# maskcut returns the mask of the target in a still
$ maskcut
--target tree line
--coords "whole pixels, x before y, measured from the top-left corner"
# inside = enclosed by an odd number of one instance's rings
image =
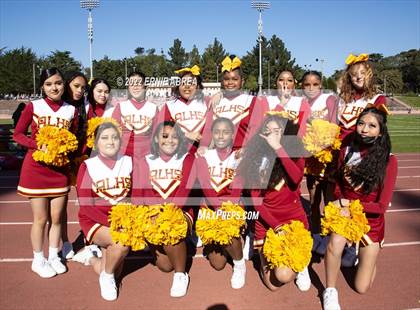
[[[183,47],[181,39],[175,39],[166,54],[162,48],[159,53],[153,48],[147,49],[140,46],[135,49],[133,56],[122,59],[111,59],[107,56],[93,62],[94,76],[107,79],[113,88],[118,88],[117,79],[136,70],[144,72],[148,76],[162,77],[174,75],[174,70],[187,66],[199,64],[204,82],[213,82],[220,81],[221,62],[228,54],[219,40],[215,38],[212,43],[207,46],[201,55],[195,44],[189,52]],[[38,93],[39,76],[41,69],[55,66],[61,69],[64,74],[76,71],[84,72],[88,77],[90,68],[83,68],[80,62],[72,57],[71,52],[55,50],[45,57],[38,57],[30,48],[23,47],[9,50],[0,47],[0,94],[6,94],[33,93],[34,81],[33,76],[35,71],[35,84]],[[379,53],[371,54],[370,59],[375,67],[375,76],[378,86],[387,93],[420,92],[420,50],[413,49],[394,56],[386,57]],[[278,73],[283,70],[292,70],[298,80],[304,74],[304,69],[298,65],[281,39],[274,35],[269,39],[262,37],[262,61],[263,87],[272,89],[276,87],[276,78]],[[257,40],[253,48],[244,55],[238,55],[242,60],[242,67],[246,78],[244,88],[252,90],[257,90],[259,46]],[[335,90],[337,80],[342,71],[338,70],[330,77],[323,77],[323,88]]]

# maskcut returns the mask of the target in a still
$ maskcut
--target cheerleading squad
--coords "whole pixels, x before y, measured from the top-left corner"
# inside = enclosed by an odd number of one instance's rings
[[[351,243],[358,254],[355,290],[364,294],[372,285],[376,272],[376,260],[384,239],[384,214],[390,203],[397,175],[397,162],[391,151],[385,97],[375,93],[372,70],[366,54],[347,57],[339,95],[322,93],[322,76],[316,71],[305,72],[301,81],[303,96],[297,95],[295,79],[291,71],[279,72],[277,79],[277,91],[274,95],[254,97],[242,90],[244,80],[240,58],[228,55],[222,62],[222,91],[210,98],[203,96],[199,66],[177,70],[181,81],[174,91],[175,97],[159,109],[145,98],[145,75],[139,72],[130,73],[127,100],[115,103],[110,97],[111,86],[105,79],[94,79],[89,86],[84,74],[76,73],[66,78],[55,68],[42,70],[40,82],[45,98],[27,103],[14,132],[15,141],[28,149],[23,164],[17,193],[29,198],[33,216],[31,239],[34,256],[31,269],[44,279],[67,271],[58,251],[62,241],[61,256],[91,266],[99,276],[101,296],[107,300],[116,300],[118,291],[116,281],[121,273],[125,257],[132,251],[147,249],[152,254],[154,263],[162,272],[173,272],[171,297],[183,297],[187,292],[190,280],[186,270],[188,241],[202,242],[204,253],[213,269],[221,270],[231,261],[233,270],[230,282],[233,289],[241,289],[245,284],[247,251],[242,250],[251,235],[260,260],[260,275],[265,286],[273,291],[294,280],[301,291],[309,290],[311,283],[308,271],[312,251],[325,256],[326,286],[323,296],[323,309],[340,309],[336,284],[342,256]],[[75,255],[67,235],[67,202],[71,179],[76,187],[79,203],[79,222],[85,238],[85,247]],[[245,221],[245,216],[222,219],[213,215],[220,211],[242,214],[247,211],[258,211],[259,217],[254,221]],[[310,210],[305,210],[301,201],[301,184],[305,175],[310,196]],[[48,221],[48,259],[43,254],[44,231]],[[196,217],[201,212],[209,212],[212,216]],[[325,205],[321,215],[321,200]]]

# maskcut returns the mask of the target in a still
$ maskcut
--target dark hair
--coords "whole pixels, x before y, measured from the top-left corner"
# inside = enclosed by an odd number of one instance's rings
[[[161,130],[166,126],[168,126],[174,128],[176,132],[179,142],[177,148],[175,152],[177,160],[178,159],[180,159],[186,152],[187,154],[187,147],[185,139],[185,136],[181,129],[177,123],[173,121],[164,121],[159,124],[154,132],[152,139],[151,152],[152,155],[154,160],[160,156],[159,149],[159,145],[157,141],[156,140]]]
[[[87,125],[87,115],[84,102],[85,99],[83,95],[82,98],[77,101],[74,101],[71,95],[70,83],[78,77],[82,77],[84,79],[86,89],[88,86],[88,81],[86,77],[83,73],[79,72],[70,72],[66,78],[65,89],[63,97],[63,100],[75,106],[75,107],[78,112],[78,126],[76,136],[78,138],[79,142],[83,143],[85,139],[86,135]]]
[[[227,123],[230,128],[233,134],[235,131],[235,126],[232,121],[233,120],[224,117],[220,117],[216,119],[212,122],[211,129],[212,132],[214,128],[217,124],[222,123]]]
[[[245,188],[248,189],[256,188],[263,189],[273,189],[284,177],[286,184],[289,184],[287,174],[280,159],[277,156],[277,154],[269,144],[259,135],[264,133],[266,127],[269,122],[274,121],[283,129],[281,140],[282,147],[284,148],[289,155],[294,153],[301,154],[301,150],[291,149],[298,147],[303,148],[296,135],[299,126],[287,119],[276,115],[270,115],[265,117],[264,121],[259,130],[250,141],[244,150],[243,156],[239,164],[238,169],[239,175],[241,175],[245,183]],[[269,172],[271,171],[270,175],[267,175],[265,182],[261,180],[260,169],[263,163],[264,159],[269,162],[264,169],[264,171]]]
[[[183,73],[179,74],[180,81],[181,83],[182,78],[189,75],[190,76],[193,78],[195,78],[197,82],[197,89],[195,93],[193,98],[190,99],[193,99],[202,100],[204,96],[203,92],[201,91],[199,91],[203,89],[202,81],[202,77],[199,75],[194,75],[190,72],[181,72]],[[173,90],[173,92],[176,97],[180,97],[179,86],[181,85],[177,85]]]
[[[320,72],[316,71],[313,71],[309,70],[311,71],[306,71],[303,75],[300,82],[303,83],[305,79],[307,76],[312,75],[316,76],[321,82],[322,84],[322,76]]]
[[[295,73],[290,69],[286,69],[279,71],[277,75],[276,74],[276,78],[275,80],[277,81],[282,73],[285,72],[289,72],[292,76],[295,81],[295,85],[296,84]]]
[[[361,118],[369,113],[375,116],[380,126],[380,134],[371,146],[369,146],[367,150],[367,155],[363,156],[359,163],[351,167],[346,164],[350,159],[353,152],[360,150],[360,137],[355,129],[353,139],[350,145],[350,150],[345,159],[343,166],[339,169],[340,181],[344,180],[345,176],[349,177],[354,188],[360,187],[363,194],[368,194],[378,188],[382,188],[386,172],[387,163],[388,163],[391,150],[391,142],[387,127],[387,117],[385,113],[373,107],[365,109],[358,117],[357,121],[357,125]]]
[[[62,73],[58,68],[54,67],[50,68],[44,69],[41,71],[40,77],[39,88],[42,88],[45,81],[52,76],[58,74],[63,80],[64,83],[64,77]],[[44,92],[44,99],[45,97],[46,96]]]
[[[133,71],[128,75],[128,79],[132,78],[130,77],[139,76],[141,79],[141,85],[142,83],[145,89],[144,92],[144,96],[146,93],[146,86],[145,84],[146,76],[143,72],[137,71]],[[133,97],[130,92],[130,91],[127,90],[127,95],[128,99],[134,98]],[[130,83],[129,80],[128,83]]]
[[[94,107],[96,106],[96,102],[94,101],[94,97],[93,92],[95,88],[98,84],[103,83],[108,87],[109,91],[111,91],[111,89],[110,85],[107,80],[100,78],[95,78],[91,83],[90,87],[89,88],[88,95],[87,97],[90,104]]]
[[[99,138],[103,132],[104,131],[107,129],[111,128],[115,129],[118,134],[119,139],[121,140],[121,134],[119,129],[114,123],[110,122],[104,122],[96,128],[94,135],[95,139],[94,142],[95,148],[97,147],[97,143],[99,139]]]

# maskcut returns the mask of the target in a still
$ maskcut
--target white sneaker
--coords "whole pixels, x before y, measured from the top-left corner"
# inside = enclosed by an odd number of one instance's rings
[[[95,257],[101,258],[102,257],[102,253],[99,247],[95,244],[90,244],[92,245],[87,246]]]
[[[99,281],[101,293],[102,298],[108,301],[113,301],[117,299],[117,289],[115,279],[114,277],[106,277],[102,271],[99,277]]]
[[[338,293],[336,289],[334,288],[326,288],[323,293],[323,306],[324,310],[339,310],[341,309],[338,301]]]
[[[67,259],[71,259],[74,255],[75,254],[71,243],[67,241],[65,242],[64,242],[61,250],[61,254],[63,258]]]
[[[80,263],[85,265],[86,266],[90,265],[90,261],[89,263],[90,258],[94,257],[94,255],[91,250],[90,246],[85,246],[83,250],[80,251],[73,256],[72,260]]]
[[[40,277],[45,278],[49,278],[53,277],[57,274],[56,272],[51,266],[48,261],[45,258],[41,260],[33,260],[31,268],[33,272],[37,273]]]
[[[311,285],[311,281],[307,267],[305,267],[305,269],[297,274],[295,282],[300,291],[307,291],[310,289]]]
[[[62,274],[66,272],[67,270],[66,266],[62,263],[60,257],[57,256],[53,258],[48,260],[49,264],[51,265],[52,269],[54,269],[57,274]]]
[[[186,295],[189,283],[189,277],[187,273],[177,272],[174,273],[174,274],[172,286],[170,292],[170,296],[173,297],[182,297]]]
[[[243,266],[239,266],[235,265],[233,267],[233,273],[231,279],[231,287],[234,289],[238,289],[242,288],[245,284],[246,274],[246,264],[243,264]]]

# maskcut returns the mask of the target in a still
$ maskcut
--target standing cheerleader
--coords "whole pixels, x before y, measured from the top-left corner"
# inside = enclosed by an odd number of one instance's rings
[[[215,100],[211,108],[211,113],[209,117],[210,121],[206,122],[206,126],[200,146],[208,147],[211,141],[211,121],[213,121],[219,117],[224,117],[230,119],[235,126],[234,140],[233,145],[234,150],[240,149],[244,143],[247,135],[248,127],[255,106],[256,98],[253,96],[244,92],[242,88],[245,81],[241,66],[241,61],[236,55],[226,56],[222,63],[222,84],[223,92],[220,100]]]
[[[266,112],[273,111],[279,112],[283,111],[287,112],[289,118],[293,120],[294,123],[299,124],[299,136],[303,136],[306,130],[306,122],[310,115],[311,110],[306,98],[297,96],[295,92],[295,79],[291,71],[286,70],[279,73],[276,80],[277,90],[277,94],[268,96],[259,102],[251,119],[250,130],[250,138],[257,132],[262,120],[264,117]]]
[[[66,80],[65,89],[63,96],[64,101],[73,105],[77,109],[78,116],[76,136],[78,140],[78,150],[74,156],[81,156],[85,144],[87,124],[87,116],[89,105],[84,99],[86,88],[88,84],[87,78],[81,72],[72,72]],[[67,259],[71,259],[74,255],[72,244],[68,241],[67,218],[67,212],[65,211],[62,217],[62,239],[63,243],[62,252],[62,256]],[[72,170],[71,172],[76,174],[79,167],[72,162]]]
[[[29,198],[33,214],[33,224],[31,230],[31,239],[34,256],[32,264],[32,270],[45,279],[65,272],[66,268],[59,259],[58,254],[61,232],[61,217],[66,208],[68,195],[70,189],[68,177],[65,170],[52,167],[34,160],[33,155],[35,151],[39,150],[48,155],[47,145],[43,145],[39,148],[35,139],[39,130],[45,126],[50,126],[67,129],[75,125],[74,119],[78,117],[75,107],[65,102],[61,99],[64,92],[64,81],[63,76],[57,68],[52,68],[41,71],[40,84],[45,97],[28,103],[23,111],[15,130],[13,137],[17,143],[29,149],[23,162],[18,188],[18,194]],[[49,252],[48,261],[44,258],[43,249],[45,225],[50,217],[49,242]],[[26,137],[29,127],[31,128],[31,137]]]
[[[180,76],[180,83],[175,90],[175,99],[166,103],[160,113],[159,120],[173,120],[178,124],[184,133],[188,143],[189,152],[194,154],[202,137],[202,134],[208,113],[209,109],[209,103],[202,93],[202,79],[200,75],[200,68],[196,65],[190,68],[185,68],[175,71]]]
[[[376,271],[376,260],[384,240],[385,220],[385,213],[390,203],[397,177],[397,161],[395,156],[390,153],[391,145],[386,123],[387,119],[385,112],[369,107],[359,114],[356,123],[356,130],[348,136],[347,143],[343,144],[339,158],[338,166],[339,170],[335,196],[338,200],[333,203],[341,207],[341,215],[348,217],[350,213],[348,208],[349,200],[359,199],[362,205],[370,227],[370,231],[362,237],[354,289],[361,294],[365,293],[372,286]],[[323,294],[323,304],[325,310],[339,310],[338,294],[336,288],[336,282],[340,268],[340,262],[344,247],[348,241],[341,235],[332,232],[328,245],[325,258],[326,280],[326,288]]]
[[[88,93],[88,101],[92,108],[88,113],[88,118],[97,117],[111,117],[115,107],[113,105],[110,101],[110,96],[111,88],[108,82],[104,79],[99,78],[95,78],[90,85]]]
[[[341,139],[343,140],[347,135],[355,130],[358,115],[369,105],[373,105],[379,108],[387,111],[385,106],[386,102],[386,97],[376,93],[373,77],[373,70],[371,66],[368,62],[369,56],[366,54],[361,54],[357,56],[350,54],[346,60],[347,67],[344,72],[341,78],[340,97],[338,117],[340,128],[341,126]]]
[[[303,92],[307,99],[311,110],[310,119],[322,119],[334,124],[337,123],[337,99],[334,95],[322,93],[322,77],[320,73],[316,71],[306,71],[302,78],[302,84]],[[311,207],[311,232],[313,233],[314,241],[314,249],[319,255],[325,255],[326,243],[322,243],[320,235],[320,205],[322,197],[325,205],[332,201],[335,183],[330,181],[328,178],[328,173],[325,173],[321,176],[308,174],[306,178],[307,180],[307,186],[309,194]],[[315,160],[312,156],[311,158],[306,159],[310,161]]]
[[[297,274],[288,266],[278,267],[269,270],[267,260],[260,247],[264,245],[267,231],[271,228],[278,232],[282,225],[288,224],[292,221],[300,221],[307,229],[308,225],[306,216],[300,201],[299,187],[303,177],[304,161],[303,157],[292,159],[288,153],[296,152],[291,148],[300,144],[291,142],[289,133],[296,135],[297,126],[276,115],[272,115],[265,118],[260,129],[247,145],[238,168],[239,175],[242,180],[244,188],[249,191],[255,210],[259,212],[259,218],[255,223],[255,238],[254,245],[260,249],[261,269],[261,276],[265,285],[271,290],[275,290],[282,285],[291,281],[296,278],[296,283],[301,291],[309,290],[311,283],[307,267]]]
[[[128,100],[118,103],[115,108],[115,109],[111,116],[120,123],[123,129],[122,149],[126,155],[133,156],[135,158],[139,158],[149,153],[153,126],[156,121],[156,117],[158,112],[157,106],[153,103],[145,99],[146,90],[145,85],[145,75],[140,72],[133,72],[129,75],[128,86]]]
[[[235,127],[231,120],[221,117],[215,120],[212,125],[212,135],[213,143],[215,148],[207,150],[203,156],[196,159],[195,166],[195,173],[203,191],[206,203],[206,207],[216,210],[220,207],[223,202],[229,201],[238,205],[242,189],[236,183],[234,186],[234,177],[238,162],[239,151],[232,151],[233,137]],[[242,288],[245,284],[246,266],[242,251],[242,245],[240,237],[233,237],[231,243],[226,246],[211,244],[205,246],[203,252],[207,254],[211,266],[217,270],[222,270],[225,266],[229,257],[231,257],[234,265],[231,280],[231,284],[232,288],[237,289]]]
[[[164,121],[157,126],[152,138],[151,153],[140,159],[136,165],[136,172],[134,175],[133,200],[134,204],[151,205],[169,203],[173,203],[178,207],[184,209],[184,213],[191,228],[192,223],[192,216],[190,210],[185,206],[189,193],[187,185],[194,159],[194,156],[188,153],[183,132],[175,122],[169,121]],[[181,241],[174,245],[149,245],[155,259],[156,266],[163,272],[170,272],[174,270],[173,282],[170,292],[170,296],[175,297],[181,297],[186,294],[189,282],[189,277],[186,271],[187,249],[184,237]]]
[[[93,269],[99,274],[99,280],[101,295],[105,300],[111,301],[117,299],[117,289],[115,281],[116,273],[121,270],[125,256],[129,253],[129,248],[113,241],[110,232],[108,216],[112,206],[122,202],[129,196],[131,188],[132,162],[131,157],[119,155],[121,141],[120,132],[114,124],[105,122],[98,127],[95,133],[95,144],[94,151],[98,154],[86,160],[80,167],[77,179],[77,191],[80,207],[78,215],[80,225],[86,238],[86,243],[95,244],[103,248],[102,258],[95,257],[89,246],[85,247],[82,256],[78,253],[79,257],[78,261],[87,265],[92,265]]]

